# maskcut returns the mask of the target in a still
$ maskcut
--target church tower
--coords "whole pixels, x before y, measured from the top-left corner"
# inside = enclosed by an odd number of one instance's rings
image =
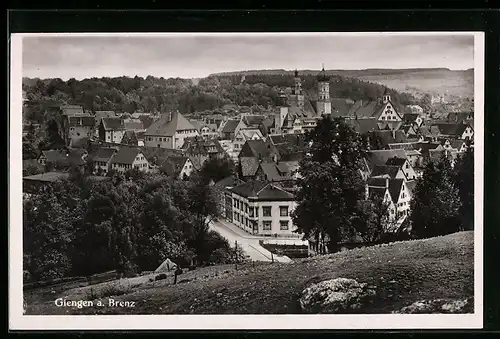
[[[329,91],[329,83],[330,79],[327,75],[325,71],[323,65],[321,72],[317,75],[318,87],[318,99],[316,104],[317,108],[317,114],[320,115],[327,114],[331,114],[331,103]]]
[[[304,94],[302,90],[301,78],[300,78],[297,70],[295,70],[294,75],[294,88],[293,93],[296,97],[296,101],[298,106],[303,109],[304,107]]]

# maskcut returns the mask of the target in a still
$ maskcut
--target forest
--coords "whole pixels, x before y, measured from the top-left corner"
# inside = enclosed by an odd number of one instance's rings
[[[167,257],[183,267],[216,263],[226,263],[242,259],[242,253],[235,252],[224,238],[209,229],[208,225],[219,213],[217,193],[207,183],[206,174],[214,171],[214,164],[209,168],[203,169],[200,175],[194,175],[188,180],[176,180],[160,173],[149,174],[134,170],[123,173],[110,173],[108,181],[92,182],[89,177],[73,170],[68,179],[40,188],[39,193],[23,199],[23,235],[24,269],[29,272],[34,280],[44,280],[75,276],[86,276],[111,270],[115,270],[126,275],[155,270]]]
[[[189,114],[194,112],[216,110],[227,104],[234,104],[242,106],[272,107],[278,105],[278,94],[280,90],[293,86],[294,82],[293,77],[285,74],[273,75],[248,75],[243,83],[240,76],[213,76],[201,79],[195,86],[190,79],[154,77],[149,75],[145,78],[139,77],[92,78],[80,80],[72,79],[65,81],[61,79],[23,79],[23,91],[25,98],[23,110],[23,116],[26,121],[41,122],[46,107],[64,104],[80,104],[90,111],[109,110],[120,112],[165,112],[176,110],[184,114]],[[381,96],[387,87],[353,78],[333,76],[330,81],[330,94],[332,98],[349,98],[353,100],[374,100]],[[312,75],[301,76],[303,89],[311,99],[316,99],[317,79]],[[408,104],[413,102],[413,96],[390,89],[395,104]]]

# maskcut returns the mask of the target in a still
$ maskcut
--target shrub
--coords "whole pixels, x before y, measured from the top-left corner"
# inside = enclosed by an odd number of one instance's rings
[[[166,279],[167,277],[168,276],[164,273],[162,273],[155,276],[155,281],[160,280]]]

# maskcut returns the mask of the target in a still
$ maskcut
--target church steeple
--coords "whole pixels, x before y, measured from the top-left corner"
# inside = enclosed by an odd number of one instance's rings
[[[320,115],[327,114],[331,114],[331,106],[329,84],[330,79],[325,70],[322,64],[322,69],[317,76],[318,86],[318,100],[316,104],[317,106],[317,113]]]

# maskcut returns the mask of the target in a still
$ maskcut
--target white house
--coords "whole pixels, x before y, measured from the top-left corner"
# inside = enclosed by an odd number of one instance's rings
[[[296,228],[292,221],[291,214],[296,206],[294,195],[270,183],[259,181],[249,181],[230,189],[227,193],[226,197],[230,197],[232,204],[232,222],[244,230],[252,234],[286,237],[300,238],[302,236],[293,232]]]
[[[186,138],[194,137],[199,135],[198,131],[189,120],[186,119],[183,115],[178,112],[172,112],[167,114],[163,114],[161,118],[151,124],[144,134],[144,145],[147,147],[155,147],[175,149],[180,149],[182,146]]]
[[[91,153],[87,158],[87,162],[92,164],[92,168],[94,173],[106,175],[111,168],[111,162],[113,157],[117,150],[113,148],[98,148]]]
[[[99,129],[99,140],[110,143],[120,143],[126,130],[124,124],[123,119],[119,118],[102,118],[100,122]]]
[[[136,168],[141,171],[148,172],[149,168],[149,164],[147,160],[140,150],[136,148],[128,147],[121,147],[116,153],[113,157],[111,161],[111,169],[115,170],[119,172],[125,172],[134,168]]]
[[[172,156],[166,158],[164,162],[160,166],[160,171],[170,176],[181,180],[186,178],[190,176],[194,169],[195,169],[192,162],[188,157],[180,156]]]
[[[247,140],[255,140],[264,139],[264,137],[259,129],[253,128],[241,128],[237,133],[233,141],[233,145],[232,147],[234,151],[234,152],[238,153],[241,149]]]
[[[352,106],[349,112],[349,115],[356,118],[367,118],[371,117],[376,118],[378,127],[381,130],[389,129],[392,130],[398,130],[403,122],[402,116],[398,111],[396,107],[391,100],[390,93],[386,91],[381,99],[377,101],[374,100],[368,101],[359,100]]]

